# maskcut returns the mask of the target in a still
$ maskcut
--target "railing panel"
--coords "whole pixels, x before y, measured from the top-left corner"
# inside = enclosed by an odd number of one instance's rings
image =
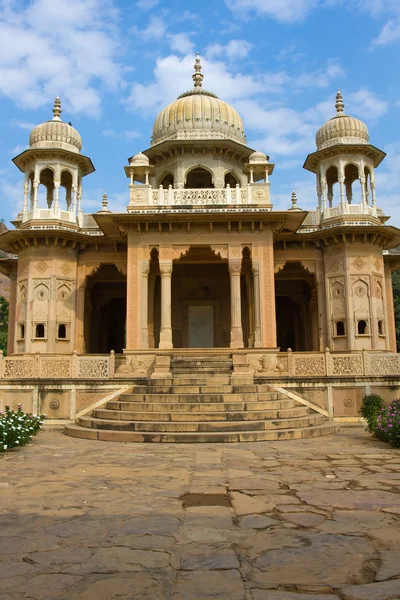
[[[77,359],[78,360],[77,375],[78,378],[82,378],[105,379],[110,377],[109,361],[109,357],[78,356]]]

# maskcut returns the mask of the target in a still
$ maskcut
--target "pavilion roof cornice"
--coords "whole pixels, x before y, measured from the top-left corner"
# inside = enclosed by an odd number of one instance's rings
[[[371,159],[377,168],[387,154],[370,144],[336,144],[336,145],[315,152],[308,155],[304,163],[303,168],[312,172],[315,173],[320,162],[324,160],[338,156],[343,156],[351,154],[362,154]]]

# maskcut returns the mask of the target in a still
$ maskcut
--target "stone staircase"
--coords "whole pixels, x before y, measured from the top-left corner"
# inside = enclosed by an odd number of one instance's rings
[[[131,391],[123,393],[119,397],[92,411],[90,415],[81,416],[74,424],[67,425],[64,432],[75,437],[108,441],[192,443],[273,441],[287,439],[295,439],[332,434],[338,430],[337,424],[282,392],[278,392],[268,385],[246,384],[237,385],[231,381],[233,368],[231,356],[223,355],[211,355],[201,357],[179,356],[171,359],[172,379],[156,380],[150,385],[134,385]]]

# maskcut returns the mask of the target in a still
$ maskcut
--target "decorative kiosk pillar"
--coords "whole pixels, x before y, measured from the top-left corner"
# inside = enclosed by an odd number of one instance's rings
[[[231,298],[231,319],[230,342],[230,348],[240,348],[244,347],[241,317],[241,292],[240,285],[241,265],[241,261],[236,260],[234,261],[229,261],[230,284]]]
[[[172,327],[171,310],[172,306],[171,295],[171,284],[173,265],[171,260],[167,262],[160,262],[161,286],[161,321],[160,340],[159,349],[169,349],[173,347],[172,340]]]

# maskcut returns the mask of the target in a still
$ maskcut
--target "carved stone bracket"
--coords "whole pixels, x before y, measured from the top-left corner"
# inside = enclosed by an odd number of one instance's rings
[[[92,275],[97,271],[98,271],[101,266],[102,263],[100,262],[94,262],[92,263],[85,263],[85,269],[84,274],[85,272],[85,278],[86,278]]]
[[[285,262],[275,262],[274,265],[274,273],[276,274],[282,270],[285,266],[287,261],[283,261]]]
[[[218,256],[222,259],[227,259],[228,257],[228,245],[211,245],[211,248],[214,254],[214,255]]]
[[[188,253],[190,249],[190,245],[173,245],[172,248],[172,259],[174,260],[178,260],[183,257]]]

